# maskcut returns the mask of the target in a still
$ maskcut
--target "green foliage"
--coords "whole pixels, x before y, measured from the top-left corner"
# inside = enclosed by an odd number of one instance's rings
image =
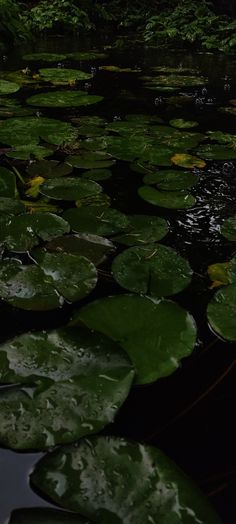
[[[15,42],[21,39],[25,39],[29,37],[29,32],[24,23],[21,14],[21,8],[19,4],[16,0],[0,0],[0,40],[4,42]],[[2,45],[0,41],[0,50]]]
[[[228,52],[236,47],[236,39],[235,34],[236,26],[236,22],[225,15],[220,16],[214,13],[212,3],[207,1],[202,2],[183,0],[178,3],[174,9],[172,6],[152,17],[148,21],[144,33],[144,37],[147,42],[157,43],[159,45],[166,45],[170,44],[174,46],[193,44],[200,46],[208,50],[218,50]]]
[[[25,22],[32,31],[41,32],[47,32],[59,30],[70,31],[91,30],[92,25],[86,12],[78,7],[75,2],[71,2],[70,0],[54,0],[50,1],[46,0],[41,0],[38,4],[31,9],[25,16]]]

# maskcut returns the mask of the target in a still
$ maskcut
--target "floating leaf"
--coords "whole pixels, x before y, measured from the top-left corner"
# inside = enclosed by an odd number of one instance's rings
[[[173,119],[169,122],[171,126],[182,129],[193,128],[198,126],[199,125],[198,122],[194,121],[187,121],[181,118],[177,119]]]
[[[17,196],[17,192],[15,174],[11,171],[7,169],[4,167],[0,167],[0,197],[2,197],[13,198]]]
[[[25,207],[19,200],[5,197],[0,197],[0,217],[2,216],[7,217],[13,215],[18,215],[25,212]]]
[[[88,152],[84,151],[79,155],[68,156],[66,159],[66,162],[74,167],[82,169],[101,169],[111,167],[115,162],[111,157],[111,156],[104,152]]]
[[[204,145],[200,146],[197,152],[198,155],[207,160],[232,160],[236,159],[236,149],[231,148],[223,145],[211,144],[213,145],[206,144],[208,145]]]
[[[220,131],[208,131],[207,134],[211,140],[214,140],[222,144],[226,144],[230,146],[228,147],[236,147],[236,135],[231,134]]]
[[[95,207],[92,206],[86,207],[87,206],[75,209],[73,208],[65,211],[63,215],[64,219],[69,223],[73,231],[93,234],[101,236],[110,236],[125,229],[129,226],[128,217],[116,209]]]
[[[195,156],[190,155],[188,154],[180,153],[176,153],[173,157],[172,155],[171,161],[176,165],[186,168],[190,168],[190,169],[195,167],[200,168],[200,169],[205,167],[206,165],[205,161]]]
[[[57,330],[26,333],[6,342],[0,346],[1,382],[17,384],[13,389],[0,390],[0,440],[3,444],[15,449],[44,449],[60,443],[70,443],[87,434],[99,431],[108,423],[112,422],[117,411],[127,397],[133,378],[133,372],[130,362],[122,350],[112,341],[101,335],[92,333],[86,330],[66,328]],[[14,413],[14,417],[9,417],[9,413]]]
[[[0,95],[1,95],[9,94],[17,92],[20,88],[20,86],[16,83],[5,80],[0,79]]]
[[[118,523],[141,524],[147,523],[170,524],[181,524],[185,522],[189,524],[222,524],[205,497],[183,472],[159,449],[136,443],[120,438],[99,436],[84,439],[77,444],[65,447],[57,450],[40,460],[31,476],[33,485],[60,506],[79,512],[91,518],[94,522],[107,523]],[[58,478],[63,486],[70,486],[70,489],[58,490]]]
[[[32,159],[32,157],[35,159],[41,160],[45,158],[45,157],[52,156],[54,151],[50,148],[37,145],[33,144],[26,144],[28,145],[23,145],[15,146],[13,151],[12,151],[6,155],[8,157],[23,160],[28,160]]]
[[[29,105],[41,107],[54,107],[58,108],[73,107],[86,106],[90,105],[95,104],[103,100],[103,96],[89,95],[82,91],[53,91],[55,92],[42,93],[32,96],[27,99],[27,102]]]
[[[132,247],[124,251],[115,258],[112,265],[112,272],[115,279],[120,286],[132,292],[145,294],[150,296],[161,297],[172,295],[178,293],[187,287],[191,281],[192,275],[192,271],[187,261],[171,248],[160,244],[148,244],[150,245],[139,247]]]
[[[107,239],[99,236],[83,233],[73,235],[69,235],[58,237],[46,244],[45,248],[48,252],[59,253],[67,253],[79,255],[83,256],[87,258],[91,261],[97,266],[103,262],[107,257],[110,254],[116,249],[113,243]]]
[[[218,281],[219,285],[223,285],[236,282],[236,258],[235,256],[228,262],[218,263],[210,265],[208,268],[208,274],[210,278],[214,283]]]
[[[183,191],[159,191],[151,187],[145,185],[140,187],[138,191],[139,196],[144,200],[154,205],[166,208],[173,209],[185,209],[191,207],[196,203],[196,199],[192,195],[187,193]]]
[[[10,519],[9,524],[93,524],[82,517],[67,512],[57,511],[52,509],[40,508],[29,508],[25,509],[14,510],[11,515]]]
[[[112,172],[108,169],[92,169],[87,171],[86,171],[80,175],[84,178],[90,179],[96,181],[100,181],[109,179],[112,175]]]
[[[152,242],[156,242],[162,239],[168,232],[168,226],[166,220],[160,217],[147,215],[131,215],[127,217],[129,221],[129,225],[127,229],[121,234],[113,238],[114,241],[125,245],[144,245]]]
[[[108,56],[104,53],[93,50],[89,51],[87,51],[75,52],[67,54],[67,58],[74,60],[83,61],[89,61],[100,60],[105,58]]]
[[[188,75],[188,76],[180,74],[169,74],[165,75],[160,75],[156,77],[150,77],[150,81],[151,83],[155,83],[159,86],[166,87],[164,86],[173,87],[190,87],[199,85],[205,85],[207,81],[207,79],[201,76]],[[147,78],[149,77],[143,77],[145,78],[143,79]]]
[[[47,53],[33,53],[25,55],[21,58],[26,61],[40,61],[51,62],[62,61],[66,59],[67,57],[68,56],[63,54]]]
[[[230,107],[230,106],[228,107],[220,107],[218,110],[221,112],[235,116],[236,116],[236,108],[234,107]]]
[[[88,80],[92,78],[92,74],[90,73],[86,73],[82,71],[78,70],[62,68],[49,68],[45,69],[39,69],[39,73],[43,80],[57,84],[63,83],[61,84],[67,83],[71,81],[86,80]]]
[[[40,139],[42,139],[51,144],[60,145],[74,141],[78,135],[77,130],[69,123],[54,119],[48,118],[27,117],[25,118],[13,118],[0,122],[0,139],[2,143],[14,146],[22,146],[22,150],[35,146],[39,143]]]
[[[106,65],[104,66],[100,66],[99,69],[105,71],[119,73],[137,73],[141,72],[141,69],[136,67],[137,68],[129,68],[131,67],[122,68],[117,66],[111,65]]]
[[[236,283],[233,283],[216,292],[212,299],[208,304],[207,313],[208,320],[213,330],[220,336],[225,339],[229,341],[236,341],[236,325],[235,321],[236,313]]]
[[[234,216],[229,218],[224,220],[224,221],[220,228],[220,231],[223,236],[229,240],[234,241],[236,241],[236,215]]]
[[[97,281],[97,273],[94,264],[85,257],[79,255],[59,253],[48,253],[44,250],[37,249],[32,253],[32,257],[39,265],[47,277],[47,281],[53,285],[59,294],[60,293],[67,301],[74,302],[86,296],[95,288]]]
[[[99,194],[92,195],[88,197],[85,197],[81,198],[75,202],[75,204],[77,208],[84,207],[99,207],[100,209],[110,207],[111,203],[111,199],[107,194],[103,193],[99,193]]]
[[[99,194],[102,190],[101,186],[95,182],[90,180],[85,180],[81,178],[56,178],[50,179],[43,184],[40,188],[40,192],[47,197],[59,200],[75,200],[89,196]]]
[[[170,374],[179,366],[179,360],[191,354],[194,347],[196,338],[196,329],[194,320],[189,313],[173,302],[165,300],[154,301],[150,298],[136,295],[118,295],[101,299],[91,303],[76,312],[72,320],[72,325],[83,324],[93,330],[102,332],[121,345],[127,352],[136,369],[138,383],[148,383]]]
[[[148,174],[142,179],[145,184],[156,184],[158,189],[172,191],[176,191],[189,188],[195,185],[198,181],[197,176],[191,172],[184,171],[180,170],[176,170],[172,169],[173,170],[164,170],[152,172]]]
[[[73,168],[67,164],[54,160],[41,160],[43,161],[32,163],[27,167],[27,173],[31,176],[39,176],[45,178],[58,178],[62,176],[65,176],[69,174],[73,171]]]

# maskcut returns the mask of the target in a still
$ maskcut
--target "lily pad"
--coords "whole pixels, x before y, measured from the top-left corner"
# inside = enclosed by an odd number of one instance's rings
[[[93,95],[89,95],[82,91],[56,91],[52,92],[42,93],[29,97],[26,102],[30,105],[40,107],[54,107],[59,108],[72,107],[87,106],[98,103],[103,100],[104,96]]]
[[[153,81],[157,83],[159,86],[178,87],[188,87],[205,85],[207,81],[207,79],[201,76],[188,75],[176,74],[168,74],[166,75],[158,75],[160,76],[154,78]]]
[[[76,232],[88,233],[103,236],[110,236],[124,230],[130,225],[127,216],[116,209],[108,208],[99,209],[100,207],[93,206],[87,207],[85,206],[80,208],[74,209],[74,208],[66,210],[63,214],[63,218],[70,224],[72,230]]]
[[[59,68],[49,68],[45,69],[39,69],[39,73],[41,78],[46,81],[48,82],[52,82],[54,84],[58,84],[63,83],[61,84],[83,80],[87,80],[91,79],[93,75],[90,73],[86,73],[82,71],[73,69]]]
[[[173,119],[169,122],[171,126],[182,129],[193,128],[198,126],[199,125],[198,122],[194,121],[187,121],[181,118],[177,119]]]
[[[75,515],[71,513],[54,510],[50,509],[42,508],[28,508],[24,509],[14,510],[11,515],[10,519],[9,524],[93,524],[82,517]]]
[[[0,240],[0,244],[10,251],[21,252],[26,252],[31,250],[31,249],[39,244],[40,240],[48,241],[70,231],[70,225],[62,217],[49,213],[37,213],[33,214],[29,213],[25,213],[16,217],[11,217],[5,220],[4,224],[1,225]]]
[[[16,92],[20,89],[20,85],[14,82],[8,82],[10,81],[0,79],[0,95],[11,94]]]
[[[157,171],[147,174],[143,179],[144,184],[156,184],[158,189],[169,191],[176,191],[189,188],[195,185],[198,181],[197,176],[191,172],[187,171],[177,170],[171,169],[173,170],[165,170]]]
[[[109,179],[112,175],[112,174],[111,170],[107,169],[101,169],[97,168],[99,169],[93,169],[86,171],[80,175],[84,178],[89,179],[96,181],[100,181]]]
[[[206,144],[208,145],[204,145],[200,146],[197,152],[198,155],[207,160],[232,160],[236,159],[236,149],[231,148],[223,145],[213,144],[212,145]]]
[[[156,242],[162,239],[168,232],[168,226],[166,220],[160,217],[147,215],[131,215],[127,217],[129,221],[129,225],[127,229],[121,234],[113,238],[114,241],[122,244],[131,246],[136,245],[143,245],[148,244],[152,242]]]
[[[13,389],[0,389],[0,441],[5,445],[14,449],[44,449],[60,443],[70,443],[87,434],[99,431],[108,423],[112,422],[117,411],[127,397],[134,375],[130,362],[122,350],[112,341],[101,335],[82,330],[67,328],[58,330],[27,333],[6,342],[0,346],[1,382],[17,384]],[[14,417],[9,417],[9,412],[14,413]]]
[[[85,233],[79,233],[81,234],[68,235],[57,238],[49,242],[45,245],[45,249],[49,252],[56,253],[67,253],[79,255],[84,256],[93,262],[97,266],[106,260],[107,256],[112,253],[116,249],[113,243],[107,239],[99,236]]]
[[[90,180],[85,180],[81,178],[56,178],[50,179],[40,186],[40,192],[45,196],[53,199],[70,201],[71,200],[75,201],[75,200],[86,197],[99,194],[102,190],[101,186],[95,182]]]
[[[29,160],[33,158],[34,159],[41,160],[49,156],[53,155],[54,150],[48,147],[45,147],[33,144],[26,144],[28,145],[23,145],[15,146],[13,150],[9,153],[6,154],[7,157],[13,158],[21,160]]]
[[[214,287],[216,287],[220,285],[225,285],[227,284],[236,282],[236,256],[235,256],[230,260],[231,261],[212,264],[208,267],[208,274],[209,278],[213,281],[214,285]]]
[[[151,204],[161,207],[172,209],[184,209],[192,207],[196,203],[196,199],[192,195],[187,193],[183,191],[159,191],[151,187],[144,185],[139,188],[138,193],[141,198]]]
[[[186,168],[190,168],[190,169],[195,167],[200,169],[205,167],[207,163],[203,160],[195,156],[193,156],[189,154],[180,153],[176,153],[173,157],[172,155],[171,161],[176,165]]]
[[[79,512],[89,517],[95,522],[141,524],[147,523],[170,524],[181,524],[185,522],[189,524],[221,524],[220,520],[211,507],[207,499],[185,474],[159,449],[128,441],[122,438],[108,437],[91,437],[80,441],[78,445],[65,447],[57,450],[40,460],[31,476],[33,485],[60,506]],[[65,487],[70,485],[70,489],[62,490],[57,489],[58,477]]]
[[[27,117],[25,118],[12,118],[0,122],[0,141],[5,144],[8,144],[12,146],[21,146],[25,148],[28,148],[39,143],[40,139],[55,145],[60,145],[72,142],[77,138],[78,134],[76,128],[69,123],[54,119],[48,118]]]
[[[63,54],[47,53],[30,53],[32,54],[27,54],[22,57],[24,61],[40,61],[51,62],[62,61],[66,59],[67,57],[68,56]]]
[[[67,54],[67,57],[72,60],[84,61],[88,61],[101,60],[107,57],[107,54],[97,51],[90,50],[92,51],[87,51],[75,52]]]
[[[77,311],[71,321],[72,325],[83,324],[93,330],[101,332],[120,344],[127,352],[136,369],[138,383],[149,383],[174,372],[178,367],[181,359],[191,354],[196,340],[196,328],[194,320],[189,313],[173,302],[165,300],[158,300],[136,295],[119,295],[95,301]]]
[[[150,244],[146,246],[132,247],[124,251],[115,258],[112,265],[112,272],[115,279],[120,286],[132,292],[145,294],[150,296],[161,297],[172,295],[178,293],[187,287],[191,281],[192,275],[192,271],[188,262],[175,251],[171,248],[160,244]]]
[[[228,106],[230,107],[220,107],[218,110],[221,112],[235,116],[236,116],[236,107],[232,107]]]
[[[220,228],[220,231],[223,236],[229,240],[234,241],[236,241],[236,215],[234,216],[229,218],[224,220],[224,221]]]
[[[55,288],[64,298],[70,302],[74,302],[86,296],[95,288],[97,281],[97,273],[94,264],[85,257],[67,253],[49,253],[44,250],[38,249],[32,253],[32,257],[40,266],[47,278],[47,281],[52,284]]]
[[[54,160],[41,160],[43,161],[32,163],[27,167],[27,173],[31,176],[36,177],[40,176],[44,178],[57,178],[68,175],[73,171],[73,168],[67,164]]]
[[[0,167],[0,197],[3,197],[12,198],[16,197],[18,193],[17,192],[15,174],[11,171],[4,167]]]
[[[105,66],[100,66],[99,69],[104,71],[118,73],[140,73],[141,71],[141,69],[136,67],[137,68],[125,67],[121,67],[113,65],[103,65]]]
[[[74,167],[82,169],[101,169],[111,167],[115,162],[110,155],[106,153],[101,151],[97,152],[88,152],[84,151],[79,155],[68,156],[66,159],[66,162]]]
[[[2,216],[7,217],[13,215],[17,215],[21,214],[25,212],[25,206],[18,200],[14,198],[0,197],[0,217]]]
[[[207,313],[208,320],[213,330],[221,337],[227,340],[232,342],[236,341],[236,325],[235,321],[236,315],[236,283],[233,283],[216,292],[212,299],[208,304]]]

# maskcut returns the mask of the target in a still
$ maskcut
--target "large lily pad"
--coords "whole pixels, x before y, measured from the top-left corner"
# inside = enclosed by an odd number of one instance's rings
[[[60,145],[74,141],[78,135],[77,130],[69,123],[54,119],[46,118],[27,117],[23,118],[12,118],[0,122],[0,141],[5,144],[8,144],[12,146],[21,146],[28,147],[31,145],[37,145],[41,139],[51,144]]]
[[[78,209],[72,208],[64,212],[63,217],[70,225],[72,230],[76,232],[88,233],[103,236],[110,236],[123,230],[129,226],[128,218],[124,214],[117,210],[110,208],[102,208],[94,206],[88,207],[85,206]]]
[[[40,240],[48,241],[70,231],[70,225],[62,217],[49,213],[37,213],[33,214],[29,213],[25,213],[16,217],[7,218],[1,226],[0,239],[0,244],[7,248],[9,251],[22,252],[30,251],[33,247],[39,244]]]
[[[224,220],[224,221],[220,228],[220,231],[223,236],[229,240],[234,241],[236,241],[236,215],[234,216],[229,218]]]
[[[227,340],[232,341],[236,341],[236,324],[235,320],[236,316],[236,283],[233,283],[216,292],[214,296],[208,305],[207,311],[207,315],[209,323],[212,328],[218,335]]]
[[[207,160],[232,160],[236,159],[236,149],[228,147],[224,145],[212,144],[207,144],[209,145],[204,145],[200,146],[197,152],[198,155]]]
[[[207,80],[204,77],[200,76],[176,74],[168,74],[166,75],[160,75],[156,77],[152,77],[151,83],[156,83],[157,85],[165,87],[165,86],[172,87],[190,87],[199,85],[205,85]]]
[[[0,346],[1,383],[19,384],[13,389],[2,389],[0,393],[0,440],[3,444],[15,449],[42,449],[61,443],[72,442],[83,436],[100,430],[108,423],[113,421],[115,414],[127,396],[133,379],[133,372],[130,362],[122,350],[110,340],[103,336],[82,330],[67,328],[58,330],[27,333],[6,342]],[[9,413],[14,413],[14,417],[9,417]]]
[[[94,50],[92,50],[90,51],[73,52],[68,54],[67,53],[67,57],[72,60],[85,61],[90,61],[99,60],[103,59],[107,57],[107,54]]]
[[[91,73],[86,73],[82,71],[73,69],[59,68],[48,68],[46,69],[39,69],[40,78],[41,76],[44,81],[51,82],[54,84],[63,84],[80,80],[87,80],[93,77]]]
[[[17,92],[20,88],[20,87],[21,86],[14,82],[8,82],[10,81],[0,79],[0,95],[10,94],[13,93]]]
[[[91,152],[83,151],[78,155],[74,155],[66,157],[66,162],[70,165],[77,168],[84,169],[101,169],[111,167],[115,162],[111,157],[111,156],[104,152],[100,151],[96,152]]]
[[[82,517],[71,513],[59,511],[51,509],[41,508],[29,508],[25,509],[21,509],[13,511],[10,518],[9,524],[93,524]]]
[[[38,176],[45,178],[58,178],[62,176],[65,176],[69,174],[73,171],[73,168],[67,164],[54,160],[43,160],[39,162],[32,163],[28,166],[27,171],[28,174],[33,177]]]
[[[82,91],[71,91],[57,91],[37,94],[32,96],[27,99],[27,102],[29,105],[41,107],[54,107],[58,108],[73,107],[86,106],[90,105],[95,104],[103,100],[103,96],[93,95],[89,95]]]
[[[195,167],[200,169],[205,167],[206,165],[205,161],[195,156],[189,155],[191,154],[180,153],[176,153],[176,154],[172,156],[171,161],[176,165],[186,168],[190,168],[190,169]]]
[[[146,246],[131,247],[117,256],[113,262],[112,267],[112,272],[116,281],[124,288],[132,292],[145,294],[150,296],[161,297],[172,295],[181,291],[190,284],[192,276],[192,271],[187,261],[171,248],[160,244],[150,244]]]
[[[25,145],[19,145],[15,147],[14,147],[13,151],[9,152],[6,156],[12,158],[22,160],[30,160],[34,159],[41,160],[49,156],[52,156],[54,151],[52,148],[40,146],[35,144],[29,144]]]
[[[57,253],[69,253],[83,256],[87,258],[93,262],[97,266],[103,262],[107,257],[110,254],[116,249],[113,243],[107,239],[99,236],[85,233],[81,233],[79,234],[62,236],[55,239],[47,243],[45,247],[48,252]]]
[[[144,245],[152,242],[156,242],[162,239],[168,232],[168,226],[166,220],[160,217],[147,215],[135,215],[131,216],[127,216],[129,221],[129,225],[127,229],[121,234],[114,237],[114,241],[126,245]]]
[[[83,172],[81,176],[84,178],[96,181],[100,181],[109,179],[112,175],[112,174],[111,170],[107,169],[102,169],[98,168],[94,169],[93,169]]]
[[[183,472],[159,449],[128,441],[124,439],[111,437],[91,437],[82,441],[76,446],[70,446],[55,451],[42,459],[31,476],[32,483],[55,502],[64,507],[82,513],[98,523],[117,523],[142,524],[146,523],[171,524],[220,524],[220,520],[205,497]],[[57,490],[59,477],[62,486],[70,486],[70,489]]]
[[[24,213],[25,209],[25,206],[18,200],[14,198],[0,197],[0,217],[4,217],[5,218],[12,215],[18,215]]]
[[[102,191],[102,187],[94,181],[89,180],[85,180],[81,178],[56,178],[50,179],[44,183],[40,187],[40,192],[47,197],[54,199],[61,200],[78,200],[81,198],[87,197],[98,194]]]
[[[164,300],[155,301],[148,297],[133,295],[119,295],[98,300],[80,309],[74,316],[72,324],[82,323],[91,329],[104,333],[123,347],[129,355],[136,369],[138,383],[148,383],[170,374],[178,368],[180,359],[191,354],[195,344],[196,336],[196,328],[194,320],[190,314],[178,305],[170,301]]]
[[[0,197],[13,198],[17,196],[17,192],[15,174],[11,171],[4,167],[0,167]]]
[[[140,187],[138,191],[139,196],[143,199],[151,204],[161,207],[172,209],[185,209],[191,207],[196,203],[196,199],[192,195],[187,193],[183,191],[159,191],[151,187],[145,185]]]
[[[189,188],[195,185],[198,181],[197,177],[194,173],[187,171],[177,170],[171,169],[173,170],[164,170],[152,172],[148,174],[142,179],[145,184],[157,184],[157,189],[171,191],[176,191]]]
[[[63,54],[49,53],[32,53],[30,54],[25,55],[21,58],[26,61],[38,61],[53,62],[62,61],[66,59],[67,55]]]
[[[173,119],[169,122],[171,126],[181,129],[185,129],[197,127],[199,125],[198,122],[194,121],[187,121],[181,118],[177,119]]]

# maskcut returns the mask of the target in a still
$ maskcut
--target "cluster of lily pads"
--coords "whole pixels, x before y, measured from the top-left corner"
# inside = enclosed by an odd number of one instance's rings
[[[0,442],[5,446],[19,450],[48,450],[57,445],[63,446],[47,454],[37,465],[31,477],[31,484],[70,513],[51,510],[20,510],[13,513],[9,524],[55,522],[85,524],[92,522],[169,523],[191,523],[216,524],[220,521],[203,497],[167,457],[159,450],[119,438],[92,436],[114,420],[115,415],[127,397],[133,384],[147,384],[169,375],[177,369],[181,360],[192,353],[196,340],[196,326],[192,315],[172,300],[172,296],[184,290],[191,282],[192,270],[188,262],[173,249],[160,243],[170,230],[167,221],[154,213],[130,215],[112,207],[109,196],[104,193],[102,183],[112,176],[112,169],[117,161],[130,162],[130,176],[144,177],[137,194],[151,205],[172,209],[185,209],[197,203],[190,190],[198,183],[198,175],[208,160],[235,159],[235,135],[219,132],[202,133],[195,131],[198,122],[174,119],[166,123],[156,115],[129,115],[123,120],[111,122],[97,116],[73,117],[70,122],[35,115],[32,108],[51,107],[74,107],[98,103],[103,98],[75,89],[75,83],[92,78],[90,73],[63,68],[46,68],[33,75],[28,71],[0,73],[0,137],[5,164],[0,169],[0,298],[10,306],[29,311],[49,311],[75,303],[70,322],[59,329],[25,333],[0,344],[0,383],[7,386],[0,391]],[[208,318],[214,330],[226,339],[236,340],[220,329],[222,302],[232,311],[235,306],[236,269],[234,259],[223,268],[227,287],[217,292],[209,305]],[[80,300],[86,298],[95,290],[100,273],[100,264],[110,261],[111,275],[120,287],[121,293],[80,304]],[[27,97],[25,109],[11,94],[32,83],[41,87],[43,83],[68,87]],[[235,217],[222,225],[221,232],[230,240],[236,240]],[[158,71],[158,86],[180,87],[170,70],[166,82],[162,71]],[[188,76],[189,85],[206,83],[204,79]],[[51,60],[44,55],[25,56],[26,60]],[[74,57],[53,55],[52,61]],[[103,66],[104,71],[117,73],[111,66]],[[74,60],[88,60],[80,54]],[[235,338],[235,327],[229,326],[230,331]]]

